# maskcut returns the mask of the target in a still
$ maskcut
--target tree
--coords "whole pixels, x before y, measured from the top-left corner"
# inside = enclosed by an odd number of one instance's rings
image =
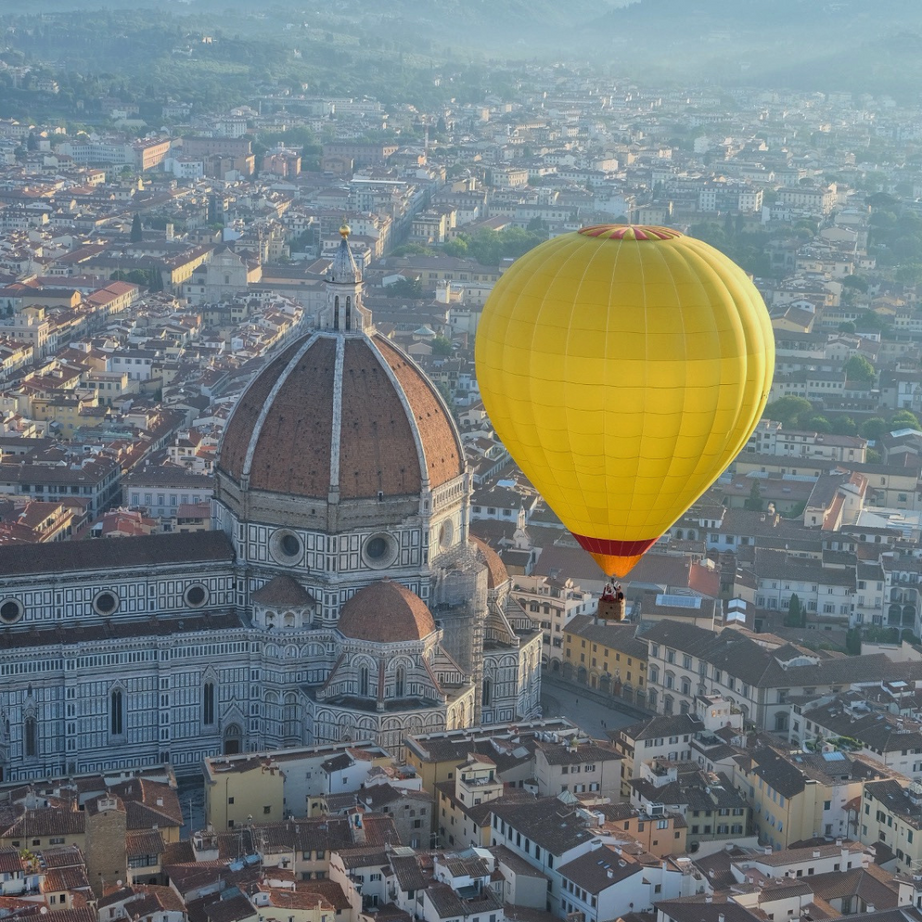
[[[801,428],[810,431],[823,434],[832,432],[832,425],[828,419],[822,415],[816,414],[808,417],[801,422]]]
[[[852,355],[846,361],[844,365],[847,380],[865,383],[872,384],[876,377],[876,372],[874,367],[868,359],[860,355]]]
[[[888,431],[887,421],[880,417],[872,417],[863,421],[859,428],[859,434],[864,438],[872,441],[878,439]]]
[[[904,285],[911,286],[922,284],[922,263],[915,262],[901,264],[895,271],[895,277],[897,281]]]
[[[744,508],[751,511],[762,511],[763,507],[763,500],[760,483],[758,479],[754,479],[751,487],[749,496],[744,504]]]
[[[130,241],[133,243],[141,242],[143,238],[143,234],[142,225],[139,213],[135,213],[132,223],[130,235]]]
[[[853,436],[857,434],[857,425],[854,419],[848,416],[837,416],[831,420],[832,432],[838,435],[848,435]]]
[[[396,298],[402,298],[410,300],[420,299],[423,294],[422,284],[420,278],[412,278],[402,277],[393,284],[384,289],[385,294],[389,297]]]
[[[789,602],[787,614],[784,619],[785,626],[790,627],[806,627],[806,619],[807,613],[805,608],[800,602],[799,598],[796,593],[791,595]]]
[[[797,428],[800,419],[813,414],[814,410],[812,404],[804,398],[791,395],[787,395],[767,404],[763,417],[783,423],[781,424],[789,428]]]
[[[847,654],[856,656],[861,654],[861,631],[857,628],[852,628],[847,631],[846,636],[846,650]]]
[[[434,355],[445,356],[450,356],[453,351],[451,340],[444,336],[438,335],[429,342]]]
[[[918,418],[911,411],[903,409],[896,412],[889,421],[888,427],[890,431],[902,429],[910,429],[919,430],[920,426]]]
[[[863,293],[867,293],[869,285],[866,279],[858,275],[849,275],[842,279],[841,285],[845,288],[849,288]]]

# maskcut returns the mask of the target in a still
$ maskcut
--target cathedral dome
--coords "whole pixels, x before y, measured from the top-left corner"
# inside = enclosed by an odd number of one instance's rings
[[[241,397],[227,423],[217,463],[218,478],[229,477],[241,490],[264,491],[325,501],[335,493],[340,500],[384,498],[417,494],[424,488],[434,489],[464,473],[464,457],[457,429],[434,386],[412,360],[379,333],[341,336],[324,330],[296,341],[271,360]]]
[[[509,575],[505,565],[497,552],[479,537],[471,536],[471,541],[479,551],[487,568],[488,584],[488,589],[497,589],[509,580]]]
[[[422,640],[437,629],[427,605],[415,594],[399,583],[385,579],[371,584],[358,592],[343,606],[337,628],[345,637],[376,643],[395,643]]]

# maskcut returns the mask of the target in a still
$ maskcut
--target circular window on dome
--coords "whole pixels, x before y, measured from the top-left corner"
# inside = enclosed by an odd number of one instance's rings
[[[184,594],[184,601],[190,607],[197,608],[203,606],[208,600],[208,591],[206,587],[200,584],[196,584],[187,588]]]
[[[397,543],[392,536],[384,534],[377,534],[369,537],[366,541],[363,548],[363,555],[366,565],[378,569],[390,566],[395,560],[398,548]]]
[[[279,530],[274,533],[270,541],[270,552],[276,561],[283,564],[292,565],[299,563],[302,556],[302,543],[299,537],[291,531]]]
[[[446,550],[451,546],[454,538],[454,530],[452,520],[446,520],[440,525],[439,536],[439,546],[441,550]]]
[[[20,601],[16,599],[5,599],[0,605],[0,622],[7,624],[12,624],[19,620],[23,614],[23,607]]]
[[[118,595],[110,591],[106,590],[97,594],[93,602],[93,607],[98,614],[105,615],[111,614],[117,610],[119,603]]]

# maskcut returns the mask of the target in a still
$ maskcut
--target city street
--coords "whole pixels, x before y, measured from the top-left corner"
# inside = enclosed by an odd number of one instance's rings
[[[641,712],[634,710],[615,710],[611,704],[604,703],[598,694],[589,689],[578,688],[551,678],[545,673],[542,677],[542,704],[544,717],[566,716],[594,738],[605,739],[607,731],[629,725],[642,719]]]

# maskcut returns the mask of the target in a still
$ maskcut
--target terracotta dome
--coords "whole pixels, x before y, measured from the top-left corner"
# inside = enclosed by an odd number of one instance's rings
[[[510,579],[505,565],[497,552],[484,541],[477,537],[472,535],[470,539],[479,551],[488,571],[488,588],[495,589]]]
[[[464,463],[459,434],[435,388],[413,361],[380,334],[344,337],[322,332],[297,340],[267,364],[244,393],[227,423],[216,468],[243,488],[325,500],[336,490],[344,500],[417,494],[427,484],[432,489],[463,474]]]
[[[371,584],[357,592],[342,608],[337,629],[346,637],[378,643],[392,643],[421,640],[436,630],[436,625],[428,608],[420,598],[401,584],[385,579]]]
[[[273,578],[266,584],[252,593],[251,600],[258,604],[266,606],[272,605],[279,606],[303,607],[313,605],[316,600],[303,586],[290,576],[286,574],[279,574]]]

